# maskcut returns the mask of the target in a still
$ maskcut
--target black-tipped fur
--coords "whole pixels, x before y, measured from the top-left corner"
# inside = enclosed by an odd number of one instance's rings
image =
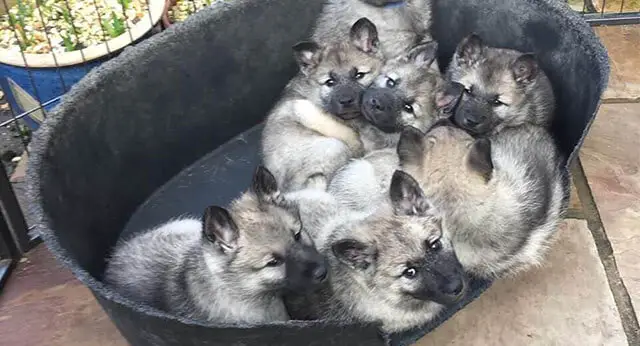
[[[202,220],[203,220],[203,234],[207,240],[219,246],[220,249],[225,253],[233,252],[236,247],[238,236],[238,227],[227,210],[221,207],[215,206],[208,206],[205,210]]]

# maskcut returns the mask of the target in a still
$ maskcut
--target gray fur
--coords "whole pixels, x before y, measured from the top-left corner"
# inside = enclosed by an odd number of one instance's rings
[[[328,281],[317,290],[287,296],[285,300],[293,319],[325,319],[349,322],[368,322],[379,323],[384,332],[397,332],[424,324],[436,316],[446,304],[452,303],[464,295],[466,284],[462,268],[456,257],[450,242],[442,233],[440,218],[424,207],[428,204],[421,193],[413,193],[419,188],[416,182],[405,174],[396,173],[394,203],[382,204],[372,210],[354,211],[343,208],[334,196],[324,191],[314,190],[298,191],[284,197],[301,205],[301,217],[305,226],[316,231],[310,231],[320,251],[327,257],[331,274]],[[405,277],[407,265],[414,266],[417,274],[413,279]],[[404,188],[410,184],[413,188]]]
[[[219,207],[208,207],[203,219],[185,218],[176,219],[117,244],[105,271],[105,281],[125,296],[179,316],[206,322],[233,322],[262,323],[289,320],[282,298],[285,289],[304,290],[325,279],[327,272],[324,258],[315,249],[313,241],[302,227],[296,211],[276,205],[276,198],[263,194],[278,195],[278,190],[268,191],[276,185],[270,183],[254,180],[254,189],[245,193],[232,203],[229,212]]]
[[[465,269],[477,276],[489,278],[501,277],[519,272],[540,263],[554,236],[566,206],[566,192],[563,186],[564,178],[560,158],[552,138],[544,128],[532,125],[524,125],[517,128],[507,128],[488,139],[475,139],[463,130],[453,126],[436,126],[424,136],[414,131],[407,131],[402,135],[398,148],[402,169],[413,175],[421,184],[427,197],[444,215],[445,231],[450,232],[456,253]]]
[[[452,108],[456,105],[462,93],[462,88],[456,90],[452,89],[450,83],[446,83],[439,73],[428,68],[436,58],[437,48],[437,42],[430,42],[415,46],[396,57],[386,61],[379,74],[363,95],[362,112],[366,119],[395,139],[393,147],[397,144],[399,134],[405,126],[412,126],[425,131],[437,119],[450,116]]]
[[[388,201],[388,193],[393,173],[399,166],[399,162],[395,147],[373,151],[361,158],[354,159],[337,171],[330,183],[328,187],[328,192],[332,195],[336,197],[337,202],[343,207],[353,211],[362,212],[371,212]]]
[[[348,37],[349,29],[354,22],[362,17],[367,17],[379,28],[381,45],[386,59],[397,56],[416,43],[430,41],[429,27],[431,20],[431,4],[429,0],[407,0],[402,4],[391,7],[382,7],[395,1],[347,0],[327,0],[316,23],[312,37],[318,42],[330,42],[343,40]]]
[[[548,127],[551,123],[555,107],[555,99],[550,81],[538,63],[535,56],[509,49],[489,47],[477,35],[469,35],[458,46],[447,71],[448,80],[464,85],[465,92],[455,113],[454,119],[458,125],[478,135],[497,133],[506,127],[513,127],[528,123]]]
[[[340,42],[322,45],[311,42],[295,46],[296,55],[301,71],[286,87],[282,98],[272,110],[268,116],[264,130],[261,150],[265,165],[273,172],[279,184],[284,191],[294,191],[306,186],[310,176],[323,177],[328,182],[334,172],[351,158],[362,155],[365,149],[358,132],[369,127],[360,116],[360,96],[365,87],[369,85],[377,75],[383,63],[382,53],[371,43],[377,34],[375,26],[364,18],[353,24],[350,37]],[[346,99],[353,101],[345,105],[340,103]],[[376,134],[376,129],[371,129],[371,133]]]

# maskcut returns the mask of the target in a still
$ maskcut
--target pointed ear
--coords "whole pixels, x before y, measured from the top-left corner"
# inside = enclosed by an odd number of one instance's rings
[[[212,243],[218,245],[224,253],[232,253],[237,247],[237,241],[239,233],[238,229],[230,214],[226,209],[216,206],[211,206],[206,208],[203,217],[203,234],[206,239]]]
[[[332,249],[333,253],[339,261],[354,269],[365,270],[374,263],[378,251],[373,247],[353,239],[343,239],[333,244]]]
[[[464,91],[464,86],[459,83],[446,81],[442,88],[435,93],[435,102],[436,108],[445,114],[453,114],[453,113],[461,98]]]
[[[352,44],[360,50],[366,53],[374,53],[377,51],[379,43],[377,28],[369,19],[362,17],[353,24],[350,30],[350,39]]]
[[[260,165],[256,170],[253,177],[252,184],[252,190],[261,201],[270,201],[270,199],[276,196],[279,192],[276,179],[273,175],[267,168],[262,165]]]
[[[321,59],[320,55],[321,47],[317,43],[310,41],[303,41],[298,43],[293,46],[294,57],[302,73],[307,74],[319,64]]]
[[[413,62],[416,66],[426,68],[430,68],[431,65],[436,58],[438,45],[436,41],[432,41],[420,44],[414,47],[408,52],[407,57],[408,60]]]
[[[460,64],[468,66],[471,66],[478,62],[482,56],[485,46],[485,45],[481,38],[477,34],[473,33],[463,39],[459,44],[456,50],[456,57]]]
[[[490,181],[493,170],[493,165],[491,155],[491,144],[490,140],[485,138],[481,138],[476,140],[472,145],[469,153],[467,158],[469,167],[474,171],[481,175],[486,181]]]
[[[402,131],[397,148],[397,152],[399,159],[401,165],[416,165],[421,163],[424,152],[424,134],[416,128],[411,126],[405,126]]]
[[[512,65],[512,71],[514,80],[519,83],[527,83],[535,79],[538,73],[539,68],[535,55],[530,53],[519,56]]]
[[[424,213],[430,209],[430,205],[427,200],[423,191],[416,180],[410,175],[400,170],[396,170],[393,175],[389,192],[391,201],[397,215],[424,215]]]

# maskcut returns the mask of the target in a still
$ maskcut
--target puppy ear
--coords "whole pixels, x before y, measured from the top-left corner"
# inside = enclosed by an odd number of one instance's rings
[[[423,191],[416,180],[410,175],[400,170],[396,170],[393,175],[389,192],[390,198],[396,214],[403,215],[423,215],[426,211],[430,209],[430,205],[427,200]]]
[[[333,244],[332,249],[333,253],[339,261],[354,269],[365,270],[374,263],[377,252],[375,248],[354,239],[343,239]]]
[[[275,178],[271,172],[267,168],[262,165],[260,165],[256,170],[253,177],[251,190],[255,193],[259,200],[271,202],[274,197],[276,197],[279,193],[277,182]]]
[[[235,251],[237,247],[237,242],[239,234],[238,228],[228,211],[222,207],[214,206],[206,207],[202,220],[203,224],[203,234],[205,238],[212,243],[218,245],[223,252],[227,254]]]
[[[430,68],[431,65],[436,58],[437,53],[438,45],[436,41],[429,41],[431,42],[422,43],[414,47],[408,52],[407,57],[408,60],[413,62],[417,66],[423,68]]]
[[[293,46],[294,57],[299,67],[301,72],[306,75],[312,70],[320,63],[321,59],[320,53],[321,47],[317,43],[310,41],[303,41],[298,43]]]
[[[352,44],[360,50],[366,53],[374,53],[378,50],[379,41],[377,29],[375,25],[368,19],[364,17],[362,17],[353,24],[350,30],[350,39]]]
[[[472,145],[469,153],[467,162],[470,168],[474,171],[481,175],[488,182],[491,178],[493,170],[493,166],[491,154],[491,143],[489,139],[481,138],[476,140]]]
[[[512,65],[512,71],[514,80],[518,83],[526,83],[530,82],[535,79],[538,73],[539,67],[535,55],[530,53],[519,56]]]
[[[461,83],[446,81],[442,86],[435,94],[435,107],[439,110],[444,114],[448,114],[449,115],[453,113],[460,100],[462,97],[464,91],[464,87]]]
[[[481,59],[485,46],[483,41],[477,34],[473,33],[463,39],[459,44],[456,50],[456,57],[458,62],[462,65],[469,66],[473,65]]]
[[[397,152],[399,159],[401,165],[418,165],[422,160],[425,148],[423,140],[425,135],[417,128],[410,126],[405,126],[402,131],[397,148]]]

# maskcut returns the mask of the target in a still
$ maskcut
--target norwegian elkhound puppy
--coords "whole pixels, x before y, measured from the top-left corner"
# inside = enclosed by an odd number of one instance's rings
[[[305,293],[288,295],[284,298],[293,319],[325,319],[358,322],[379,323],[384,332],[397,332],[421,325],[429,321],[446,305],[456,301],[466,293],[466,280],[464,272],[447,237],[442,234],[440,218],[433,213],[418,184],[412,177],[402,171],[395,171],[388,192],[391,203],[381,205],[375,212],[361,213],[351,213],[340,207],[327,196],[318,205],[311,201],[301,205],[307,209],[301,212],[303,223],[322,227],[314,232],[319,250],[327,257],[331,274],[328,280],[316,290],[310,290]],[[320,221],[309,220],[320,216]]]
[[[437,43],[433,41],[428,43],[417,45],[401,55],[386,61],[379,74],[363,95],[361,110],[365,118],[377,128],[388,134],[395,142],[388,147],[395,147],[401,131],[404,126],[412,126],[425,131],[437,119],[451,116],[463,92],[462,86],[456,83],[447,83],[438,72],[432,70],[428,67],[436,59]]]
[[[333,173],[351,158],[359,156],[363,153],[363,145],[358,133],[350,123],[360,116],[360,101],[363,90],[373,81],[383,63],[383,58],[377,46],[377,30],[374,24],[364,17],[353,23],[348,40],[322,46],[313,42],[303,42],[294,46],[295,57],[300,67],[300,72],[286,87],[282,98],[268,116],[263,133],[262,146],[262,153],[265,165],[275,176],[279,185],[285,191],[293,191],[304,187],[311,176],[323,177],[328,181]]]
[[[302,291],[323,281],[328,274],[326,261],[315,248],[312,240],[301,225],[297,212],[278,206],[272,202],[273,196],[278,194],[275,179],[265,168],[259,167],[254,177],[252,189],[231,203],[230,211],[214,206],[207,208],[202,219],[184,218],[173,220],[156,228],[118,244],[107,266],[105,280],[122,294],[130,298],[180,316],[202,321],[259,323],[289,319],[281,295],[287,289]]]
[[[365,213],[373,211],[381,205],[388,202],[389,190],[390,183],[395,170],[399,168],[399,160],[395,147],[372,151],[361,158],[353,159],[337,171],[327,187],[327,192],[334,196],[337,202],[342,207],[354,212],[361,212]]]
[[[408,128],[403,132],[397,149],[401,167],[419,181],[429,201],[444,214],[444,229],[451,234],[454,249],[464,268],[478,277],[494,278],[516,273],[539,263],[552,240],[567,204],[567,192],[564,186],[567,178],[561,166],[561,159],[552,138],[544,128],[533,125],[523,125],[517,128],[506,128],[494,136],[475,139],[468,133],[449,122],[441,121],[425,134],[415,129]]]
[[[316,23],[312,37],[315,41],[322,43],[340,41],[348,38],[351,25],[361,17],[368,17],[379,29],[381,48],[386,59],[396,57],[417,43],[431,41],[429,30],[431,19],[431,2],[427,0],[328,0],[325,4],[321,13]],[[437,69],[437,64],[433,66]]]
[[[465,92],[455,112],[454,120],[456,124],[475,135],[495,134],[505,128],[518,126],[526,123],[544,126],[550,125],[555,107],[555,100],[551,84],[533,54],[519,52],[514,50],[488,47],[477,35],[472,34],[461,41],[447,70],[447,78],[453,82],[460,83],[464,88]]]

